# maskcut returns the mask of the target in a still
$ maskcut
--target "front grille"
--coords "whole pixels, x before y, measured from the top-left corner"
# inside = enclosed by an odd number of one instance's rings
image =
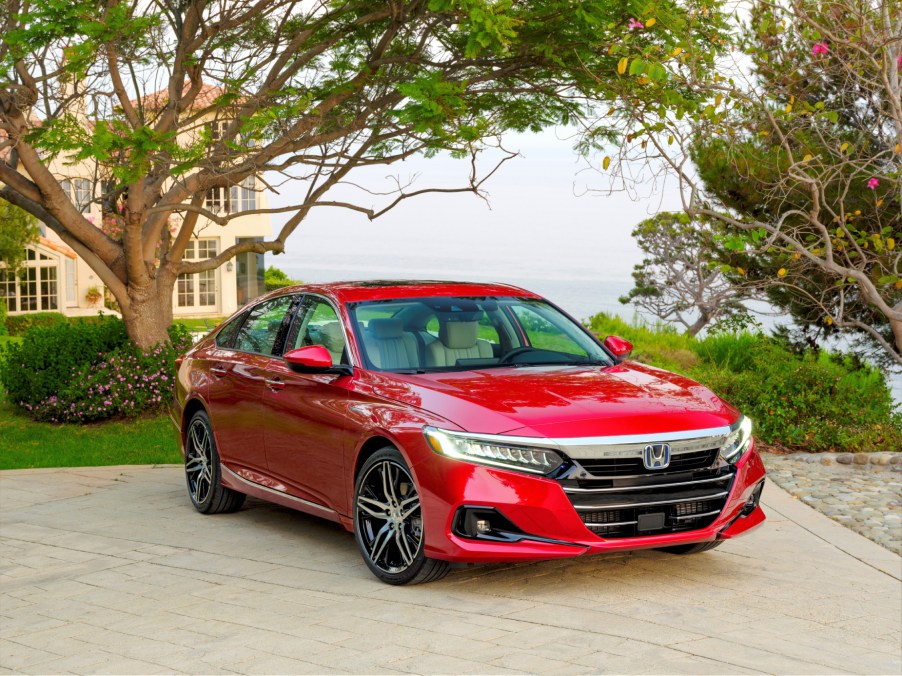
[[[672,533],[704,528],[712,523],[724,508],[735,474],[734,467],[721,462],[715,466],[716,454],[704,468],[687,470],[684,464],[678,471],[672,471],[673,461],[667,471],[637,473],[628,477],[617,478],[608,474],[603,478],[578,479],[562,478],[561,482],[572,504],[590,531],[602,538],[621,538]],[[577,469],[587,469],[591,461],[579,460]],[[578,473],[569,476],[585,476]]]
[[[596,476],[624,476],[650,474],[660,474],[661,470],[650,470],[645,468],[641,457],[633,458],[614,458],[582,459],[578,462],[584,469]],[[717,458],[718,448],[703,450],[672,455],[668,471],[699,469],[711,466]]]

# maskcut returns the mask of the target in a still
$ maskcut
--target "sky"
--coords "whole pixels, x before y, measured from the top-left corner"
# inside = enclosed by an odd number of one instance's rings
[[[642,196],[609,191],[609,178],[580,160],[563,130],[548,130],[540,134],[509,135],[504,145],[522,155],[506,163],[484,186],[489,195],[488,204],[471,193],[422,195],[408,200],[375,221],[348,210],[333,208],[316,209],[289,239],[284,255],[267,257],[267,265],[273,265],[306,282],[375,278],[467,279],[513,283],[544,294],[581,318],[600,310],[618,310],[628,318],[633,310],[620,307],[615,298],[630,289],[632,267],[641,260],[641,253],[630,234],[634,225],[660,210],[679,208],[676,186],[645,184]],[[387,176],[398,176],[403,182],[418,174],[414,187],[465,185],[470,161],[439,157],[430,159],[417,158],[390,166],[369,168],[352,179],[372,190],[384,190],[393,185]],[[355,198],[363,207],[384,204],[385,199],[347,188],[335,193],[344,198]],[[283,206],[298,200],[286,185],[286,194],[270,196],[271,206]],[[275,216],[273,220],[276,229],[287,217]]]

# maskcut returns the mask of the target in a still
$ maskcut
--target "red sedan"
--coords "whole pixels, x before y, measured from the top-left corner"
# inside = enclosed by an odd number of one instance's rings
[[[220,325],[180,360],[172,415],[181,435],[188,491],[195,508],[204,513],[236,511],[247,494],[335,521],[354,533],[365,563],[378,578],[392,584],[423,583],[445,575],[453,562],[490,562],[547,559],[618,550],[657,548],[676,553],[702,552],[758,526],[765,518],[759,503],[765,472],[751,434],[751,422],[709,390],[687,378],[628,360],[632,345],[613,336],[601,343],[577,321],[534,293],[507,285],[427,282],[356,282],[292,287],[259,298]]]

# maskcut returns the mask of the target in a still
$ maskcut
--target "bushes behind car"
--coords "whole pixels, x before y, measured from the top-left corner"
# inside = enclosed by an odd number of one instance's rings
[[[9,335],[14,336],[24,336],[27,331],[34,327],[49,327],[62,325],[68,322],[66,316],[58,312],[37,312],[19,315],[8,315],[2,318]]]
[[[53,422],[86,422],[124,416],[128,417],[162,409],[171,393],[175,357],[191,345],[190,335],[180,325],[170,328],[170,342],[143,351],[129,340],[123,323],[119,318],[105,317],[88,321],[77,320],[47,327],[33,327],[26,332],[21,343],[6,346],[0,358],[0,381],[10,400],[34,419]]]
[[[700,339],[687,337],[668,325],[653,323],[629,323],[602,313],[589,319],[589,328],[599,336],[618,335],[634,343],[633,358],[641,362],[682,373],[704,384],[748,415],[754,421],[756,438],[766,444],[783,446],[789,449],[813,451],[863,451],[896,450],[902,448],[902,416],[880,371],[850,356],[826,351],[798,353],[781,341],[761,334],[743,333],[720,333]]]

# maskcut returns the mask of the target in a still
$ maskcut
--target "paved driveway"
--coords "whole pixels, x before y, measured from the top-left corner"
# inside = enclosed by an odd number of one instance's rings
[[[361,672],[480,673],[532,672],[547,673],[647,672],[670,673],[901,673],[902,559],[820,515],[769,484],[763,497],[770,520],[759,531],[706,554],[683,558],[656,552],[610,555],[547,563],[488,566],[458,570],[439,583],[397,589],[377,582],[363,566],[352,537],[334,525],[253,500],[238,514],[203,517],[190,508],[179,468],[121,467],[0,472],[0,671],[107,673],[210,672],[295,673]]]

